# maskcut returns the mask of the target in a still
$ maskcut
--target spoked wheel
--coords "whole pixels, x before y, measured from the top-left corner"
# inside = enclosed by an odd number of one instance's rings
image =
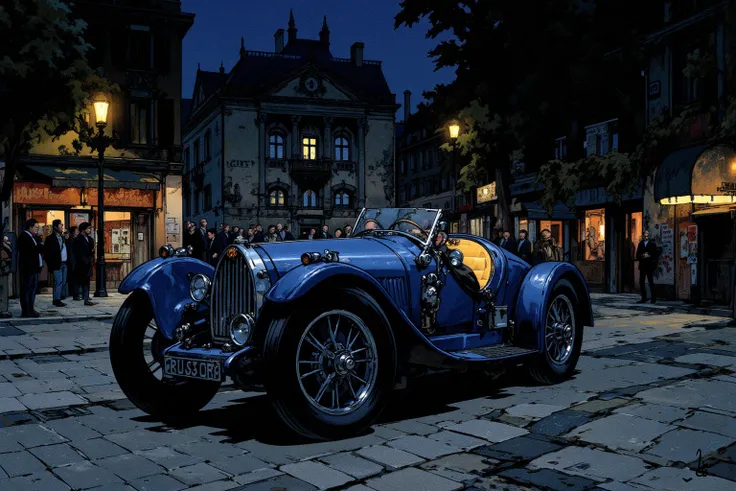
[[[306,302],[304,307],[288,317],[274,320],[269,327],[264,348],[266,387],[277,413],[290,429],[310,439],[328,439],[354,434],[369,426],[379,415],[393,386],[396,367],[396,352],[394,339],[385,316],[373,298],[360,289],[343,289],[326,294],[321,309],[318,302]]]
[[[153,312],[147,296],[141,293],[134,293],[126,299],[116,317],[110,334],[110,358],[113,372],[120,387],[131,402],[144,412],[166,420],[177,420],[187,417],[204,407],[214,396],[219,388],[220,383],[194,380],[172,380],[163,378],[163,351],[174,343],[165,337],[158,328],[153,318]]]
[[[320,411],[333,415],[347,414],[356,410],[366,399],[376,382],[378,371],[377,349],[374,337],[362,319],[345,310],[331,310],[319,316],[307,326],[297,348],[297,375],[302,393],[313,406]]]
[[[536,381],[545,384],[558,383],[570,377],[573,373],[580,355],[582,344],[583,326],[580,321],[580,316],[577,309],[578,299],[572,286],[569,282],[562,280],[557,283],[551,293],[544,321],[544,337],[543,344],[544,352],[535,358],[528,366],[530,374]]]

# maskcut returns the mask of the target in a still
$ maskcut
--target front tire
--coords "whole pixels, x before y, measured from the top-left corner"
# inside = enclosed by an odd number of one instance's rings
[[[579,299],[572,285],[567,280],[561,280],[554,286],[544,315],[543,352],[527,365],[529,373],[534,380],[542,384],[549,385],[559,383],[571,377],[574,372],[581,352],[583,336],[582,312],[579,306]]]
[[[392,390],[396,371],[396,349],[394,339],[388,320],[375,300],[363,290],[350,288],[336,291],[319,291],[327,301],[318,302],[307,299],[288,317],[273,319],[264,342],[264,354],[267,392],[278,415],[291,430],[312,440],[324,440],[356,434],[369,426],[381,413]]]
[[[150,302],[145,294],[136,292],[129,296],[121,307],[114,321],[110,337],[110,358],[113,372],[120,387],[131,402],[137,407],[148,414],[166,420],[178,420],[192,415],[205,406],[215,396],[221,383],[193,380],[167,380],[162,377],[163,350],[174,343],[165,338],[155,325],[152,308]],[[150,341],[146,339],[146,332],[154,331]]]

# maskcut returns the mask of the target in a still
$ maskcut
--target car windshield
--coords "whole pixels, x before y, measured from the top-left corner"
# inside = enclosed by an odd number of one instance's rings
[[[437,225],[441,211],[436,209],[414,208],[378,208],[376,209],[365,209],[360,216],[354,228],[354,234],[369,230],[393,230],[400,231],[414,235],[425,243],[432,234],[432,229]]]

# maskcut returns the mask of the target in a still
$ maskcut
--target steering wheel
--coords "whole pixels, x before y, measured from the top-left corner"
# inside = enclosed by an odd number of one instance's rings
[[[423,241],[426,241],[428,237],[428,231],[422,228],[419,224],[414,221],[407,219],[399,219],[389,226],[388,230],[393,230],[396,225],[400,223],[408,223],[416,228],[423,236]]]

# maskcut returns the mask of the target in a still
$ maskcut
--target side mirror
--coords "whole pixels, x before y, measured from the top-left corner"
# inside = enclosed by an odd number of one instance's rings
[[[445,221],[440,221],[438,225],[440,231],[445,232],[449,231],[448,230],[448,223]]]
[[[454,267],[459,267],[463,262],[464,257],[462,252],[460,250],[454,249],[456,250],[452,250],[449,254],[449,258],[450,264]]]

